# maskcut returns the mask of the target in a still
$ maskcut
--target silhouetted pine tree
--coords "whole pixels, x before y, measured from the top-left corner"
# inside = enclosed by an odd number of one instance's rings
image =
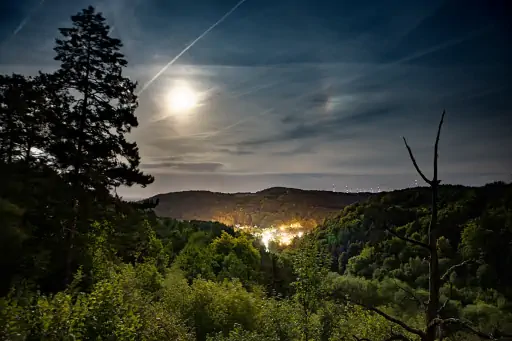
[[[89,229],[91,220],[98,219],[97,213],[103,202],[109,202],[111,190],[121,185],[139,184],[145,186],[153,182],[153,177],[142,173],[138,168],[140,161],[137,144],[127,141],[125,135],[138,125],[137,119],[134,113],[137,106],[137,100],[134,91],[137,84],[121,74],[127,62],[119,51],[122,45],[120,40],[109,36],[109,27],[101,13],[96,13],[92,5],[72,17],[72,28],[60,28],[61,38],[56,40],[56,60],[61,62],[60,69],[50,77],[55,86],[54,90],[62,100],[64,95],[69,96],[63,101],[69,109],[56,116],[51,125],[52,135],[51,153],[54,158],[54,162],[60,173],[72,187],[73,196],[72,205],[74,213],[73,218],[67,225],[68,250],[65,282],[69,281],[79,253],[81,238]]]
[[[69,110],[61,115],[53,124],[52,130],[58,139],[52,146],[52,153],[55,157],[56,164],[74,187],[104,193],[117,186],[138,184],[145,186],[153,182],[153,177],[142,173],[138,168],[140,161],[137,145],[126,140],[125,134],[138,125],[134,112],[137,106],[137,101],[134,91],[137,84],[122,76],[122,69],[128,64],[120,52],[121,41],[109,36],[109,27],[101,13],[96,13],[94,8],[90,6],[71,18],[73,23],[72,28],[60,28],[62,38],[56,40],[56,60],[61,61],[61,68],[53,75],[60,90],[65,90],[72,95]]]

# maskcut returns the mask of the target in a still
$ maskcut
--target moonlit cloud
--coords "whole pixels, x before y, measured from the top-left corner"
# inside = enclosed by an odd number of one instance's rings
[[[138,116],[140,125],[130,136],[138,142],[143,160],[142,169],[156,175],[155,184],[145,189],[125,189],[119,192],[129,197],[142,197],[175,190],[204,189],[219,191],[253,191],[272,186],[287,186],[311,189],[354,188],[380,187],[386,189],[410,186],[417,179],[400,136],[406,136],[425,172],[429,174],[432,155],[431,145],[442,109],[447,109],[446,125],[442,135],[440,155],[440,175],[444,182],[477,185],[496,180],[510,180],[512,162],[510,113],[512,105],[509,99],[512,53],[509,42],[511,30],[505,7],[499,1],[425,0],[411,1],[325,1],[317,5],[313,0],[247,1],[201,39],[155,80],[139,98]],[[170,61],[235,5],[236,1],[199,0],[192,3],[173,1],[111,0],[94,3],[106,16],[113,29],[112,34],[122,39],[129,66],[125,73],[142,84],[148,82]],[[52,0],[44,3],[17,34],[0,50],[0,73],[21,72],[33,74],[39,70],[50,71],[56,67],[52,49],[58,27],[68,25],[70,16],[90,3],[83,1]],[[0,41],[5,40],[38,2],[25,0],[0,5]],[[185,80],[200,96],[200,105],[177,116],[166,102],[173,84]]]
[[[214,172],[222,168],[224,164],[212,162],[193,163],[177,162],[162,162],[160,163],[155,163],[141,164],[140,168],[147,171],[152,172],[156,170],[176,170],[180,171],[201,172]]]

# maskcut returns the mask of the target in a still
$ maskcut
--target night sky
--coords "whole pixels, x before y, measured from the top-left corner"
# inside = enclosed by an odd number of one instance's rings
[[[319,0],[247,0],[190,48],[140,94],[137,114],[140,125],[130,136],[138,142],[142,157],[142,168],[155,176],[155,183],[147,188],[121,189],[119,193],[132,199],[169,191],[201,189],[225,192],[255,191],[274,186],[333,190],[380,188],[384,190],[411,186],[418,177],[409,161],[401,136],[406,136],[426,174],[431,175],[432,149],[436,126],[444,108],[447,112],[440,148],[440,177],[444,183],[480,185],[497,180],[511,181],[512,177],[512,26],[507,22],[512,16],[508,0],[323,1]],[[52,49],[60,27],[70,26],[70,16],[90,4],[102,11],[113,28],[112,35],[121,39],[129,64],[125,73],[142,86],[157,74],[164,66],[236,5],[237,0],[114,0],[91,2],[79,0],[0,0],[0,72],[34,74],[39,70],[51,71],[57,67]],[[177,113],[169,109],[169,94],[177,84],[185,84],[195,92],[199,100],[193,109]]]

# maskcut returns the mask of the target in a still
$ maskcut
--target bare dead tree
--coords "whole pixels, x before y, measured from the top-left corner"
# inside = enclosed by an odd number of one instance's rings
[[[438,209],[437,205],[438,199],[438,189],[440,182],[438,178],[438,149],[441,130],[444,120],[445,112],[444,110],[437,131],[434,149],[433,172],[433,177],[431,181],[423,174],[416,161],[411,149],[407,143],[405,136],[403,139],[412,162],[417,171],[426,183],[430,185],[432,192],[432,199],[431,218],[428,230],[428,245],[424,246],[429,251],[429,297],[426,306],[425,318],[426,326],[424,341],[434,341],[436,337],[437,325],[433,323],[434,319],[438,317],[438,312],[440,305],[440,296],[441,278],[439,266],[439,259],[437,249],[437,228]]]
[[[429,258],[429,277],[428,302],[423,302],[413,295],[412,298],[418,301],[423,308],[425,316],[425,327],[422,329],[415,328],[375,307],[346,298],[347,301],[360,306],[381,316],[392,323],[399,326],[404,330],[419,337],[423,341],[431,341],[442,340],[444,328],[449,325],[456,326],[458,330],[462,330],[468,333],[475,335],[483,340],[512,340],[512,336],[496,331],[490,334],[479,331],[470,325],[470,323],[454,317],[448,318],[441,318],[440,313],[449,301],[447,300],[441,305],[440,298],[440,289],[452,272],[472,261],[466,260],[449,268],[444,274],[440,273],[437,243],[439,237],[437,228],[438,222],[438,192],[440,181],[438,178],[438,150],[441,131],[445,115],[445,111],[443,111],[438,127],[434,148],[433,169],[433,175],[432,179],[427,178],[420,168],[410,147],[404,136],[403,140],[409,154],[411,160],[417,172],[426,183],[430,186],[432,193],[431,206],[431,217],[428,229],[428,242],[423,242],[403,236],[395,231],[390,227],[383,228],[392,235],[406,242],[423,248],[428,252]],[[402,334],[395,334],[384,341],[395,340],[409,340]]]

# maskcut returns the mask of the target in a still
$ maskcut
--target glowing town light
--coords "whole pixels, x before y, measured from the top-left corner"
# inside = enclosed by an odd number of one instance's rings
[[[275,239],[273,234],[271,230],[264,230],[261,235],[261,241],[267,250],[268,250],[270,241]]]
[[[297,229],[302,228],[301,223],[295,223],[288,225],[282,225],[276,228],[258,228],[258,226],[249,226],[237,224],[235,226],[235,230],[244,230],[252,234],[258,238],[268,251],[269,249],[270,242],[273,241],[280,245],[290,245],[295,237],[301,238],[304,234],[303,230],[297,231]]]

